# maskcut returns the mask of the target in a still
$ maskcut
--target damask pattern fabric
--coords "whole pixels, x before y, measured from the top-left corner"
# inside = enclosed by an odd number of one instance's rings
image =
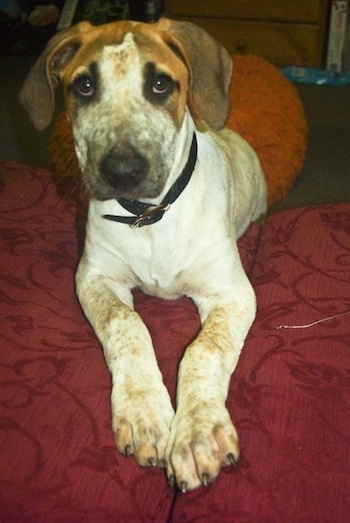
[[[321,319],[350,311],[350,203],[291,210],[276,215],[263,227],[251,277],[257,295],[258,315],[249,335],[231,383],[228,405],[240,436],[242,453],[239,468],[234,472],[226,470],[217,483],[208,489],[192,493],[177,500],[173,522],[204,521],[209,514],[211,522],[285,522],[344,523],[349,520],[350,510],[350,314],[306,328],[296,329],[277,328],[282,324],[292,326],[308,324]]]
[[[252,225],[239,243],[242,260],[257,293],[258,313],[231,381],[228,406],[240,435],[242,454],[237,470],[225,469],[215,484],[184,495],[167,486],[163,470],[144,469],[115,451],[110,425],[110,378],[100,346],[82,313],[75,295],[74,278],[82,239],[75,230],[80,218],[75,201],[58,197],[49,172],[10,162],[0,164],[0,242],[0,521],[137,522],[330,522],[348,522],[350,511],[350,425],[349,420],[350,388],[350,315],[341,315],[350,310],[350,204],[327,205],[286,211],[275,215],[263,226]],[[165,381],[174,400],[177,367],[186,346],[195,336],[200,326],[196,309],[190,300],[162,301],[135,291],[135,306],[149,328]],[[304,328],[277,328],[305,325],[335,315],[339,317]]]

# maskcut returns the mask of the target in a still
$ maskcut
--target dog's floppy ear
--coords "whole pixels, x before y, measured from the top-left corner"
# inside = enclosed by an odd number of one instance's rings
[[[40,130],[45,129],[50,123],[54,109],[54,88],[58,83],[60,70],[75,54],[83,42],[85,37],[94,27],[89,22],[83,22],[65,30],[59,32],[49,41],[44,50],[30,71],[24,83],[19,95],[19,99],[22,105],[29,115],[35,127]]]
[[[194,117],[198,117],[215,130],[222,128],[226,122],[229,106],[228,92],[232,73],[232,60],[226,49],[205,31],[199,27],[189,22],[179,22],[163,18],[158,23],[158,27],[172,38],[183,56],[190,73],[190,96],[188,101],[190,109]]]

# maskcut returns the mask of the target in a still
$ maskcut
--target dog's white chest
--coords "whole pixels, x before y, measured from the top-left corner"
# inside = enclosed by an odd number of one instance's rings
[[[185,294],[185,289],[193,261],[192,255],[195,255],[195,247],[189,253],[188,246],[188,240],[181,230],[181,224],[178,225],[177,230],[173,227],[167,227],[167,221],[164,216],[162,225],[161,223],[152,225],[150,231],[132,231],[144,233],[143,238],[143,242],[136,241],[134,246],[139,252],[137,257],[132,261],[131,266],[134,273],[138,279],[138,286],[147,293],[164,298],[173,299]],[[143,252],[140,252],[139,247],[140,243],[144,248]]]
[[[191,262],[191,256],[186,256],[188,240],[183,230],[186,224],[177,223],[174,227],[172,216],[164,216],[161,221],[152,225],[134,229],[126,224],[118,224],[102,219],[101,202],[97,202],[90,210],[89,217],[89,225],[87,231],[86,253],[89,258],[98,253],[98,260],[96,257],[93,263],[98,265],[101,272],[114,280],[118,280],[122,274],[127,286],[140,288],[147,293],[165,298],[175,298],[183,294],[183,288],[186,269]]]

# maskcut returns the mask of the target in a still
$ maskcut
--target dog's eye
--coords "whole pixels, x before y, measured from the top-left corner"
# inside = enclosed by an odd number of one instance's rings
[[[149,102],[158,106],[166,104],[174,91],[179,89],[179,85],[177,81],[164,72],[159,70],[153,62],[149,62],[145,64],[143,92],[144,96]]]
[[[94,94],[94,90],[95,88],[93,80],[88,76],[84,76],[77,78],[74,82],[74,88],[76,92],[80,95],[85,97],[89,97],[93,95]]]
[[[163,74],[156,76],[153,86],[153,93],[156,94],[164,94],[172,88],[172,79],[168,76],[164,74]]]

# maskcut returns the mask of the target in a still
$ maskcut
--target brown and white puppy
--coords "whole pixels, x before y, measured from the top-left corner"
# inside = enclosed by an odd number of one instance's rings
[[[264,178],[257,156],[248,144],[234,132],[223,129],[228,109],[228,94],[232,63],[226,51],[204,31],[194,25],[163,19],[154,25],[129,22],[119,22],[96,27],[84,22],[58,34],[51,40],[30,73],[19,96],[37,128],[45,128],[50,122],[54,106],[53,88],[60,82],[63,86],[67,111],[72,126],[78,159],[85,183],[91,195],[85,249],[76,277],[79,300],[103,347],[106,361],[112,375],[112,423],[116,447],[125,455],[133,454],[138,463],[145,466],[166,466],[169,481],[186,491],[215,480],[222,466],[236,463],[239,456],[238,437],[225,405],[229,382],[256,311],[254,292],[243,270],[235,242],[250,223],[266,211],[266,190]],[[179,367],[176,412],[172,405],[157,364],[149,333],[133,306],[132,290],[136,287],[165,299],[187,294],[197,305],[202,325],[200,334],[187,349]]]

